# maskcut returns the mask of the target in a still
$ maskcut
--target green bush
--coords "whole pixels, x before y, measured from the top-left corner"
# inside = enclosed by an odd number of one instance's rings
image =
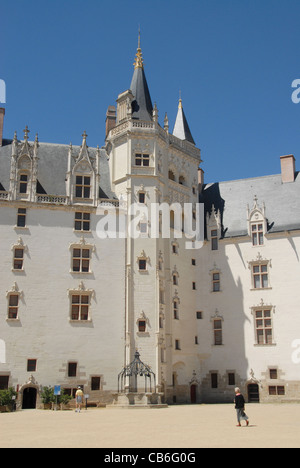
[[[65,394],[63,388],[61,391],[61,395],[59,396],[54,395],[54,388],[50,386],[46,387],[43,387],[43,389],[41,393],[41,399],[44,404],[55,403],[57,402],[58,404],[62,403],[63,404],[68,404],[68,403],[72,398],[72,396]]]
[[[13,397],[16,397],[17,394],[13,388],[10,388],[6,390],[0,390],[0,406],[12,406],[14,402]]]

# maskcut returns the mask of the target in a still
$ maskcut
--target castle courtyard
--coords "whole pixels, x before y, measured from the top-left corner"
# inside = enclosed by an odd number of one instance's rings
[[[203,448],[300,448],[300,404],[290,404],[252,404],[245,407],[250,420],[249,426],[236,427],[236,420],[234,406],[229,404],[207,405],[192,405],[172,406],[160,409],[123,409],[107,408],[82,410],[80,414],[73,411],[24,410],[19,412],[0,414],[0,448],[97,448],[110,449],[127,448],[130,455],[130,448],[147,448],[170,449],[170,453],[180,450]],[[102,454],[111,456],[112,452],[108,450]]]

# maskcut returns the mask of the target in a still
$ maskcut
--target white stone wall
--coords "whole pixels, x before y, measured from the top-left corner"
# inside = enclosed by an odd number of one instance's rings
[[[123,366],[124,343],[125,275],[124,267],[125,261],[124,240],[99,240],[95,231],[97,219],[95,213],[91,214],[91,233],[82,233],[74,232],[74,210],[61,208],[49,209],[32,205],[27,211],[27,228],[15,228],[17,205],[3,203],[0,208],[1,214],[0,228],[1,232],[0,255],[1,259],[0,328],[0,339],[4,340],[6,345],[6,363],[0,363],[0,375],[10,375],[9,385],[22,386],[31,375],[27,370],[27,359],[37,359],[37,370],[32,375],[39,385],[61,385],[69,388],[81,384],[89,388],[91,376],[101,376],[101,390],[117,390],[117,375]],[[90,309],[91,320],[86,322],[70,322],[70,301],[68,290],[76,289],[82,281],[87,290],[93,290]],[[94,246],[91,262],[91,273],[72,273],[70,244],[78,242],[83,235],[86,243]],[[18,320],[7,320],[8,301],[6,295],[11,290],[15,282],[20,293]],[[11,249],[20,237],[26,247],[23,272],[12,272],[13,253]],[[68,378],[68,362],[78,362],[78,374],[76,378]]]

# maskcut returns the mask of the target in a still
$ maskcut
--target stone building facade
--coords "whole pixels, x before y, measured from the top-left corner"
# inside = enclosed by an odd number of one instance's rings
[[[87,133],[83,133],[80,147],[39,142],[38,137],[30,141],[27,126],[21,141],[15,133],[13,140],[0,139],[0,252],[1,256],[0,317],[0,388],[15,387],[18,391],[18,406],[39,407],[41,388],[60,384],[71,395],[79,384],[94,402],[109,403],[117,391],[119,372],[132,361],[137,350],[156,375],[156,389],[167,403],[231,402],[235,386],[240,386],[250,401],[282,401],[299,399],[300,382],[299,375],[300,322],[299,315],[300,181],[292,154],[281,158],[282,170],[281,175],[211,184],[205,184],[200,151],[195,144],[180,99],[174,130],[170,132],[167,114],[162,127],[159,123],[157,106],[152,104],[139,44],[130,89],[118,95],[115,106],[109,106],[106,117],[106,137],[103,147],[89,148]],[[187,218],[195,231],[199,213],[205,237],[200,249],[186,233]],[[127,391],[132,385],[128,377]]]

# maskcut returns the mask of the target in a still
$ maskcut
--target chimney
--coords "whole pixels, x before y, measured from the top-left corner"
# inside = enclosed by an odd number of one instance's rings
[[[295,180],[295,159],[293,155],[286,155],[280,157],[281,163],[281,169],[282,183],[287,183],[294,182]]]
[[[3,134],[4,117],[5,113],[5,108],[0,108],[0,147],[2,146]]]
[[[111,129],[115,127],[116,125],[116,110],[115,106],[109,106],[107,110],[106,117],[106,137],[107,137]]]

